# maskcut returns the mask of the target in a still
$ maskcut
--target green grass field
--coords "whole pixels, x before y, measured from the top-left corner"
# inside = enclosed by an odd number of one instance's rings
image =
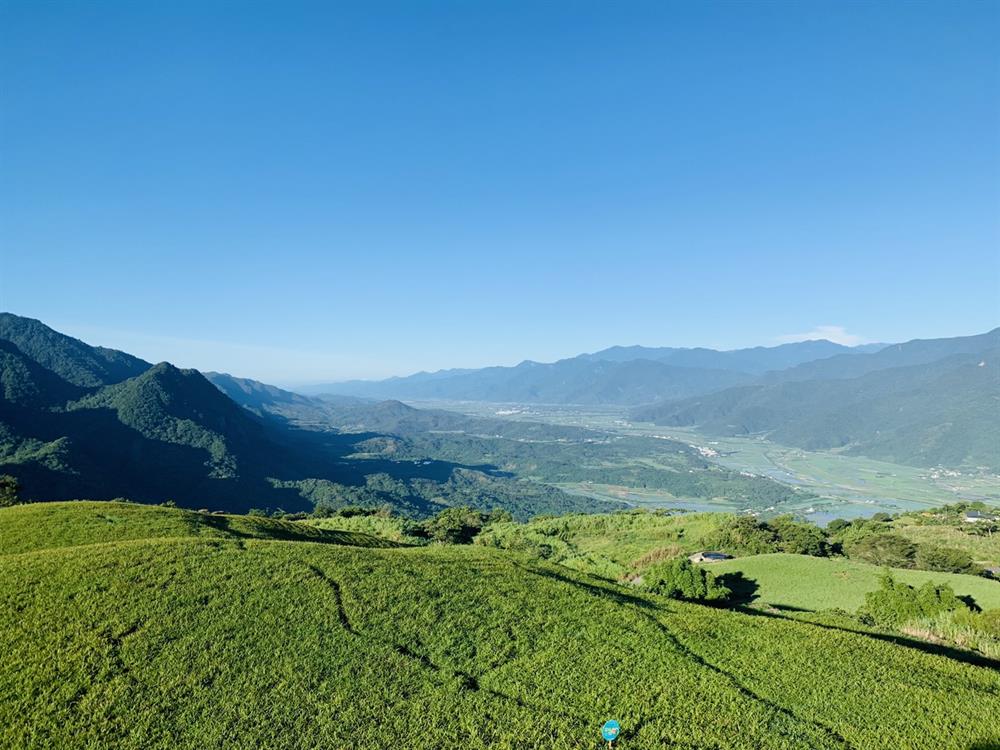
[[[153,538],[252,539],[296,540],[361,546],[394,546],[391,540],[349,530],[327,530],[304,524],[254,516],[202,513],[181,509],[121,502],[88,501],[31,504],[4,509],[0,527],[0,554],[20,553],[42,549]]]
[[[304,520],[302,524],[329,531],[353,532],[371,535],[398,543],[411,544],[424,542],[407,533],[407,529],[414,525],[412,521],[398,516],[386,517],[375,515],[359,515],[357,516],[320,518]]]
[[[708,569],[717,574],[740,572],[759,586],[755,603],[810,610],[839,609],[854,612],[865,603],[865,594],[878,588],[878,581],[885,569],[875,566],[842,558],[821,558],[780,553],[745,557],[707,565]],[[982,609],[1000,608],[1000,582],[975,576],[912,570],[891,569],[897,579],[916,587],[929,580],[950,585],[958,595],[971,595]]]
[[[0,560],[0,748],[296,748],[598,748],[600,723],[614,716],[625,728],[620,748],[826,749],[869,748],[985,749],[1000,741],[1000,672],[911,647],[803,623],[657,599],[565,569],[486,547],[377,548],[323,542],[226,533],[174,509],[82,503],[0,509],[6,553]]]
[[[703,547],[703,538],[716,529],[725,516],[715,513],[702,513],[678,515],[661,515],[650,513],[618,513],[614,514],[571,515],[533,521],[526,524],[499,524],[490,528],[476,541],[481,544],[524,550],[526,544],[547,544],[553,548],[552,560],[571,568],[600,575],[610,579],[617,579],[632,569],[634,562],[652,550],[667,549],[674,555],[693,552]]]

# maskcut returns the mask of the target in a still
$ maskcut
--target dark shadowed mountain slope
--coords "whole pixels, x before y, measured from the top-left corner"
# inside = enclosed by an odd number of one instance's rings
[[[39,407],[64,404],[71,399],[81,396],[85,390],[70,383],[40,365],[20,351],[16,345],[9,341],[0,339],[0,411],[6,407]]]
[[[239,475],[239,457],[250,460],[256,457],[264,437],[263,428],[259,421],[223,394],[197,370],[182,370],[163,362],[136,377],[108,387],[71,405],[70,412],[105,409],[112,409],[121,423],[147,438],[207,451],[211,477],[234,477]]]

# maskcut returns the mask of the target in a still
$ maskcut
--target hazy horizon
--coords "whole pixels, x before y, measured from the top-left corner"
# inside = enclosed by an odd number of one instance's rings
[[[249,345],[238,348],[224,347],[220,357],[218,342],[184,340],[167,337],[152,337],[120,331],[110,331],[40,320],[44,324],[93,346],[101,346],[124,351],[153,363],[166,361],[178,367],[195,369],[205,372],[218,372],[259,381],[285,388],[292,388],[356,380],[380,380],[393,377],[404,377],[423,372],[434,372],[457,369],[475,369],[494,366],[513,367],[525,361],[549,363],[582,355],[595,353],[615,346],[657,348],[705,348],[725,351],[763,347],[769,348],[791,343],[824,340],[850,347],[868,344],[895,344],[917,339],[944,338],[979,335],[993,329],[998,325],[982,330],[954,332],[944,336],[930,336],[918,335],[895,339],[863,339],[851,336],[838,327],[822,326],[801,334],[774,337],[769,341],[730,347],[717,347],[697,345],[683,346],[671,343],[612,343],[558,356],[524,357],[506,361],[487,360],[475,363],[444,363],[439,366],[406,368],[396,371],[374,371],[371,375],[363,371],[356,375],[338,376],[332,371],[317,370],[316,377],[301,379],[283,378],[280,370],[268,370],[267,357],[280,357],[282,362],[290,360],[295,366],[310,361],[314,363],[343,359],[335,353],[297,351]],[[222,366],[220,362],[229,362],[237,367]]]

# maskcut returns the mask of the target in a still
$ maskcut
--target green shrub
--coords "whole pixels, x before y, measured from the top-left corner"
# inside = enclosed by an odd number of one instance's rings
[[[762,554],[778,551],[777,544],[777,535],[771,527],[751,516],[735,516],[722,523],[716,531],[708,536],[705,541],[706,546],[719,549],[732,554]]]
[[[908,622],[964,608],[965,604],[957,597],[950,586],[936,584],[930,580],[918,588],[897,581],[888,573],[880,580],[880,588],[867,594],[865,605],[860,613],[864,620],[880,627],[896,628]]]
[[[19,503],[19,498],[20,486],[16,478],[8,474],[4,474],[0,476],[0,507],[7,507],[15,505]]]
[[[869,536],[847,547],[848,556],[876,565],[903,568],[909,568],[913,567],[918,547],[912,542],[898,534],[882,533],[873,536]]]
[[[827,533],[831,535],[836,534],[850,526],[850,522],[841,518],[831,520],[827,525],[826,528]]]
[[[778,549],[783,552],[816,556],[824,556],[827,552],[827,545],[825,535],[822,530],[813,524],[798,522],[791,517],[786,515],[771,520],[767,525],[775,532]]]
[[[668,562],[655,565],[649,568],[643,576],[643,586],[653,593],[671,598],[692,601],[718,601],[728,599],[732,592],[716,580],[715,576],[703,568],[693,565],[687,558],[679,558]]]
[[[501,510],[495,510],[488,513],[465,506],[445,508],[423,524],[424,529],[431,540],[447,544],[469,544],[480,531],[490,524],[499,523],[508,523],[513,519],[509,512]]]
[[[942,572],[961,573],[973,573],[979,570],[969,554],[965,551],[953,548],[928,545],[920,545],[917,550],[915,564],[918,569]]]

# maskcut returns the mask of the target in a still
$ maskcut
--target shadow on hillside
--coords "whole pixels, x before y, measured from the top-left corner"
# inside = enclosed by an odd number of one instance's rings
[[[515,563],[519,567],[530,574],[568,584],[593,595],[608,599],[618,604],[630,604],[646,609],[656,609],[655,605],[642,598],[629,594],[611,587],[615,584],[609,584],[607,588],[596,583],[591,583],[568,576],[549,569],[531,567]]]
[[[312,510],[315,504],[291,482],[322,480],[351,487],[365,487],[369,475],[383,473],[397,481],[423,480],[445,483],[457,468],[467,468],[498,476],[494,466],[470,466],[442,461],[350,458],[359,442],[384,435],[374,432],[349,434],[303,429],[275,417],[261,420],[262,429],[249,440],[235,439],[231,447],[235,461],[234,476],[213,476],[209,449],[152,437],[122,422],[116,410],[102,405],[56,412],[5,407],[3,418],[24,436],[60,447],[33,461],[27,461],[11,469],[21,483],[26,500],[69,500],[83,497],[100,500],[124,497],[141,503],[159,503],[170,500],[187,509],[204,507],[242,514],[255,507],[295,512]],[[413,493],[401,503],[413,514],[432,514],[437,507]],[[284,481],[288,486],[275,486],[270,477]]]
[[[284,448],[289,459],[281,465],[273,467],[286,475],[290,473],[328,480],[349,486],[362,486],[370,474],[384,473],[397,480],[419,479],[442,483],[448,481],[455,469],[477,471],[497,478],[512,478],[514,474],[502,470],[492,464],[469,464],[426,458],[396,460],[390,457],[352,458],[358,445],[372,439],[397,437],[385,433],[371,432],[343,433],[302,428],[289,421],[273,419],[267,420],[270,428],[268,435],[274,442]]]
[[[753,579],[747,579],[740,570],[718,576],[717,581],[732,592],[727,602],[727,606],[745,606],[757,599],[757,592],[760,585]]]
[[[343,546],[380,547],[390,548],[409,546],[404,544],[374,537],[367,534],[338,530],[328,530],[310,526],[294,526],[279,520],[257,517],[244,517],[234,518],[222,515],[203,514],[200,522],[226,535],[242,539],[309,542],[325,543]],[[252,531],[240,527],[245,525],[251,525]]]
[[[969,750],[1000,750],[1000,741],[988,741],[984,742],[980,742],[970,746]]]
[[[786,616],[775,612],[766,611],[750,607],[736,607],[738,611],[753,616],[780,619],[806,624],[825,629],[862,635],[877,640],[949,658],[959,662],[994,669],[1000,668],[1000,662],[991,658],[956,648],[929,642],[901,635],[896,635],[809,621]],[[994,746],[984,744],[979,750],[993,750]],[[1000,750],[1000,745],[996,745],[996,750]]]
[[[773,609],[777,610],[781,612],[812,612],[816,611],[807,608],[797,607],[791,605],[777,604],[771,604],[767,606],[769,606]]]

